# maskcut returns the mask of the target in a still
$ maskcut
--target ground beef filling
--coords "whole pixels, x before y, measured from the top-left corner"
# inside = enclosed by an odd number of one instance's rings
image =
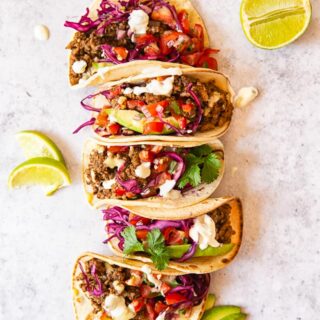
[[[125,281],[129,280],[131,276],[130,269],[124,268],[117,266],[111,266],[104,262],[100,260],[94,258],[86,262],[82,263],[83,268],[89,280],[90,288],[87,288],[87,286],[84,275],[81,273],[77,276],[76,280],[80,282],[80,287],[83,292],[87,292],[96,286],[96,282],[95,278],[91,274],[91,268],[95,263],[96,269],[96,274],[102,285],[102,295],[97,297],[89,294],[88,295],[92,304],[94,313],[99,313],[103,308],[104,303],[105,299],[108,295],[112,294],[124,297],[127,305],[128,305],[135,299],[139,298],[141,296],[139,287],[130,286],[125,283]],[[123,286],[126,288],[120,293],[115,289],[115,284],[118,286]],[[136,315],[134,319],[140,319],[143,314],[141,312]]]
[[[124,181],[132,179],[136,180],[141,188],[144,192],[138,195],[130,195],[130,191],[120,195],[118,189],[122,187],[117,182],[112,185],[111,189],[104,188],[103,183],[115,178],[118,168],[109,168],[105,162],[106,159],[110,154],[107,149],[101,146],[99,150],[93,150],[89,157],[89,163],[85,171],[85,178],[87,186],[92,190],[90,190],[98,199],[115,198],[125,200],[129,199],[134,199],[137,197],[149,197],[158,194],[158,189],[150,186],[147,189],[148,182],[153,179],[152,173],[147,179],[137,177],[135,173],[136,168],[142,163],[139,157],[139,152],[144,149],[140,146],[132,146],[120,153],[117,153],[112,156],[124,161],[125,166],[119,175],[120,179]]]
[[[228,204],[224,204],[210,213],[209,214],[214,221],[216,226],[216,240],[220,243],[224,244],[231,243],[231,238],[234,233],[235,235],[235,232],[232,228],[230,221],[231,206]]]
[[[183,99],[185,104],[193,104],[195,103],[186,89],[189,83],[193,82],[193,90],[199,98],[202,104],[203,112],[202,120],[198,128],[199,132],[207,131],[222,126],[231,120],[233,111],[233,107],[228,93],[216,87],[215,82],[211,81],[204,83],[186,76],[175,76],[172,93],[170,97],[159,95],[155,95],[148,93],[144,93],[140,95],[136,95],[133,93],[127,94],[123,94],[114,98],[110,101],[112,108],[119,109],[128,109],[127,100],[139,100],[148,105],[164,100],[177,101]],[[196,107],[191,114],[181,110],[181,116],[183,116],[190,120],[191,122],[196,120],[197,112]],[[128,83],[123,86],[127,87],[142,86],[146,85],[146,82],[132,85]],[[123,128],[122,133],[128,135],[137,133]],[[165,116],[170,116],[170,110],[164,111]],[[141,112],[141,107],[137,106],[133,108],[140,112]]]
[[[93,72],[91,67],[93,62],[100,62],[104,60],[103,53],[101,49],[101,45],[106,44],[116,47],[124,47],[129,50],[135,49],[135,44],[127,34],[129,27],[127,20],[119,23],[113,23],[107,26],[103,35],[99,35],[95,32],[100,26],[87,32],[76,32],[72,41],[68,44],[66,48],[71,50],[70,59],[70,70],[69,68],[70,81],[72,85],[78,84],[79,80],[83,78],[83,74],[77,74],[72,69],[73,62],[82,60],[86,61],[87,65],[85,73],[89,75]],[[169,27],[160,22],[151,20],[148,26],[147,33],[152,34],[158,37]],[[127,31],[125,37],[118,39],[117,34],[118,29],[119,30]]]

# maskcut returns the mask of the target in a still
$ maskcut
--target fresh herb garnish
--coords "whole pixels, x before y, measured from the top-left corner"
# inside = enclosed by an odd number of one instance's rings
[[[188,183],[193,187],[198,186],[201,182],[210,183],[214,181],[219,175],[219,171],[221,167],[221,161],[217,155],[213,151],[209,145],[203,145],[191,149],[189,154],[186,157],[186,169],[183,175],[180,179],[178,185],[180,189],[184,188]]]
[[[145,246],[137,239],[135,227],[133,226],[127,226],[121,234],[124,239],[124,248],[123,252],[126,254],[130,254],[136,252],[147,252],[158,270],[162,270],[166,268],[168,264],[169,260],[169,254],[167,248],[165,244],[165,240],[160,230],[158,229],[154,229],[148,232],[147,236],[147,240]]]
[[[168,170],[170,174],[173,174],[174,173],[176,169],[178,164],[177,162],[173,160],[174,161],[171,161],[169,166],[169,170]]]
[[[125,240],[124,244],[124,248],[123,252],[126,254],[128,254],[139,251],[144,251],[144,248],[141,242],[137,239],[135,227],[133,226],[127,226],[121,234]]]
[[[169,254],[166,246],[164,237],[161,232],[160,229],[154,229],[147,233],[147,245],[146,250],[150,255],[153,262],[158,270],[162,270],[166,268],[168,264],[169,260]]]

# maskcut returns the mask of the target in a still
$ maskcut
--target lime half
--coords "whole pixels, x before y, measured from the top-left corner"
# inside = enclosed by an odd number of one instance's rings
[[[251,43],[256,46],[265,49],[274,49],[282,47],[292,42],[301,36],[307,28],[311,19],[311,15],[312,11],[310,1],[308,0],[243,0],[241,6],[240,15],[242,27],[246,36]]]
[[[14,169],[12,171],[9,176],[8,184],[10,188],[14,188],[27,185],[42,185],[47,187],[47,195],[51,195],[60,188],[71,184],[71,180],[68,172],[65,166],[60,162],[54,159],[49,158],[45,157],[39,157],[37,158],[33,158],[22,163]]]
[[[48,137],[42,133],[37,131],[28,130],[22,131],[16,134],[17,139],[27,159],[38,157],[46,157],[61,161],[64,165],[65,163],[63,156],[61,152],[55,143]]]

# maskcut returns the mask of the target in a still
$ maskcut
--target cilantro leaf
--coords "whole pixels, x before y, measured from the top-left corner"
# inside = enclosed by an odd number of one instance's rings
[[[138,251],[144,251],[144,248],[141,242],[137,239],[135,227],[133,226],[127,226],[121,234],[123,237],[125,241],[124,244],[124,248],[123,252],[126,254],[129,254]]]
[[[203,168],[201,172],[201,177],[204,182],[209,183],[213,182],[214,180],[218,178],[219,174],[219,171],[221,167],[221,162],[217,155],[213,153],[210,153],[206,158],[204,162]]]
[[[162,270],[166,268],[168,264],[169,260],[169,254],[167,248],[165,244],[165,240],[160,230],[158,229],[154,229],[147,233],[147,246],[146,250],[150,255],[150,257],[153,262],[158,270]]]
[[[199,164],[194,164],[189,167],[187,167],[187,169],[180,180],[179,181],[178,187],[182,189],[183,188],[189,183],[194,187],[195,187],[201,183],[201,178],[200,169],[198,165]]]
[[[212,153],[212,149],[211,148],[208,144],[204,144],[204,145],[199,146],[191,149],[192,154],[193,154],[198,157],[206,156]]]

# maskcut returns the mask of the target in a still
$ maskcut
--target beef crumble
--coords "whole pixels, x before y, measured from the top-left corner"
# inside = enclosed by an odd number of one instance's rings
[[[231,206],[228,204],[224,204],[213,211],[213,212],[209,213],[209,214],[214,221],[216,226],[216,240],[220,243],[226,244],[231,243],[231,238],[234,233],[235,235],[235,232],[232,228],[230,221]]]
[[[115,265],[111,266],[104,262],[95,258],[94,258],[81,264],[83,268],[89,281],[89,289],[86,282],[85,277],[82,272],[77,276],[76,280],[80,282],[80,287],[83,292],[88,292],[88,295],[93,307],[93,313],[99,313],[103,308],[104,302],[106,297],[111,294],[122,296],[125,300],[127,306],[134,300],[141,296],[139,287],[131,286],[125,283],[130,279],[131,275],[130,269],[120,267]],[[91,290],[97,286],[97,282],[95,277],[90,273],[94,264],[96,269],[95,273],[97,277],[101,283],[102,287],[102,293],[100,296],[90,295],[89,292]],[[141,312],[136,315],[134,319],[140,319],[143,314]],[[125,289],[123,291],[119,292],[116,287],[118,287],[122,285]]]
[[[71,42],[67,45],[66,49],[71,49],[70,60],[70,66],[69,71],[71,84],[76,85],[86,72],[90,74],[93,62],[99,62],[104,60],[103,52],[100,46],[106,44],[115,47],[123,47],[129,50],[135,49],[135,44],[128,35],[129,28],[128,21],[123,21],[118,23],[112,23],[105,28],[105,32],[101,35],[97,34],[96,31],[99,27],[93,29],[87,32],[76,32]],[[160,22],[151,20],[148,26],[147,33],[159,37],[162,33],[168,29],[168,26]],[[81,60],[86,61],[87,65],[85,73],[79,74],[75,73],[72,68],[73,62]],[[125,31],[125,36],[121,38],[117,38],[117,30]]]

